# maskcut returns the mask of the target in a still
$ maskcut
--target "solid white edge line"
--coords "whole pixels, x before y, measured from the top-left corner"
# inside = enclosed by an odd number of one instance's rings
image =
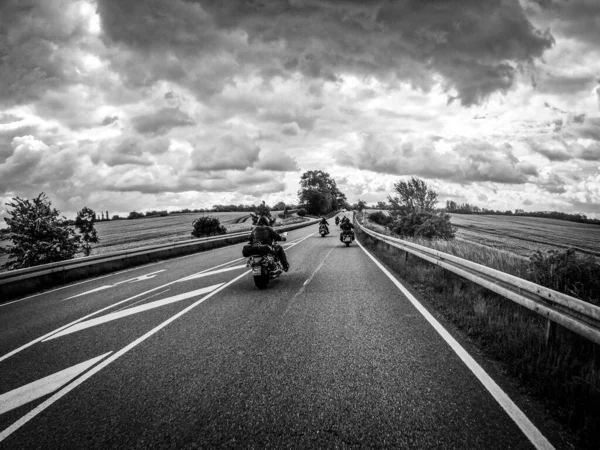
[[[383,272],[409,300],[446,342],[484,386],[497,402],[505,411],[535,447],[536,449],[545,450],[553,450],[554,447],[511,399],[470,355],[423,306],[397,279],[356,240],[357,243],[367,255]]]
[[[218,288],[157,326],[114,354],[74,381],[69,384],[7,428],[0,433],[0,442],[1,442],[40,413],[95,374],[157,332],[201,303],[208,299],[246,275],[251,271],[247,271]]]

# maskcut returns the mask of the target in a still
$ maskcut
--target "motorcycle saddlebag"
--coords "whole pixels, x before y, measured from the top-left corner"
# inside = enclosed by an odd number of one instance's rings
[[[254,244],[252,245],[248,244],[243,246],[242,254],[245,258],[253,255],[257,255],[264,256],[272,252],[271,246],[263,244]]]

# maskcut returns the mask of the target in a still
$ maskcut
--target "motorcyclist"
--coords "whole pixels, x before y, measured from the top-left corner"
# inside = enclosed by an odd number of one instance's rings
[[[329,228],[328,226],[329,224],[325,217],[322,217],[319,223],[319,229],[321,225],[323,225],[325,226],[326,234],[329,234]]]
[[[349,233],[353,235],[355,233],[351,230],[355,227],[354,226],[346,216],[344,216],[341,222],[340,227],[342,229],[342,233],[340,235],[340,241],[344,242],[343,241],[343,235]]]
[[[288,271],[290,266],[287,260],[287,256],[282,246],[280,246],[277,241],[286,241],[286,238],[280,235],[269,226],[269,221],[267,217],[261,216],[258,220],[256,226],[251,233],[250,238],[250,244],[259,243],[273,246],[276,255],[283,265],[284,271]]]
[[[338,226],[340,221],[340,220],[339,216],[336,216],[335,221],[336,226]]]

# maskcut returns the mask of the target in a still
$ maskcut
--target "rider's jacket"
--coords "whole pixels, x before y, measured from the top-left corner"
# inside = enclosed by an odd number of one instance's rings
[[[341,230],[348,231],[355,227],[354,226],[350,221],[343,221],[340,225]]]
[[[329,224],[328,222],[324,217],[319,223],[319,224],[323,224],[327,225]]]
[[[257,226],[252,232],[250,236],[250,244],[257,242],[270,245],[274,241],[281,241],[282,237],[269,226]]]

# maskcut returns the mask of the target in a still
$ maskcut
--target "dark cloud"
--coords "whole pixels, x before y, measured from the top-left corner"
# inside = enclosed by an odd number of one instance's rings
[[[338,153],[336,159],[338,164],[386,174],[401,175],[414,175],[451,181],[468,184],[475,182],[492,182],[508,184],[523,184],[537,175],[537,168],[531,164],[519,162],[510,149],[492,145],[483,141],[473,140],[462,140],[454,144],[452,153],[440,153],[436,149],[432,139],[416,143],[408,141],[398,146],[388,144],[371,135],[366,136],[359,148],[345,150]]]
[[[195,125],[195,122],[184,112],[177,108],[163,108],[156,112],[132,118],[132,123],[135,130],[141,134],[160,135],[164,134],[176,127]]]
[[[454,2],[426,2],[411,0],[392,2],[333,1],[311,0],[292,2],[286,0],[232,1],[211,0],[190,2],[158,0],[132,4],[118,0],[99,0],[98,5],[106,37],[113,43],[125,45],[137,54],[113,58],[113,66],[123,73],[131,83],[148,83],[159,78],[182,82],[199,95],[215,95],[241,71],[252,71],[268,78],[299,73],[308,78],[336,81],[342,74],[353,73],[359,76],[375,76],[386,82],[398,79],[427,90],[433,85],[435,72],[443,76],[448,91],[455,89],[462,104],[469,105],[480,102],[494,92],[507,90],[512,86],[518,65],[532,61],[553,45],[553,38],[547,33],[536,29],[528,20],[518,2],[499,1],[495,2],[465,1],[458,9]],[[188,62],[194,62],[200,72],[192,70]],[[235,60],[227,58],[235,53]]]
[[[66,5],[60,0],[45,0],[41,2],[33,0],[5,0],[1,2],[0,27],[0,54],[2,58],[2,69],[0,73],[0,105],[8,106],[25,103],[35,100],[48,91],[67,85],[78,80],[79,76],[73,69],[71,62],[72,43],[80,40],[85,41],[86,30],[83,22],[74,16],[70,16],[66,13],[70,5]]]
[[[600,28],[597,21],[600,16],[600,3],[594,0],[527,0],[531,3],[534,3],[541,7],[541,11],[529,11],[549,21],[553,32],[574,39],[596,46],[600,39]]]
[[[109,125],[117,121],[120,118],[117,116],[107,116],[103,119],[102,124],[104,126]]]

